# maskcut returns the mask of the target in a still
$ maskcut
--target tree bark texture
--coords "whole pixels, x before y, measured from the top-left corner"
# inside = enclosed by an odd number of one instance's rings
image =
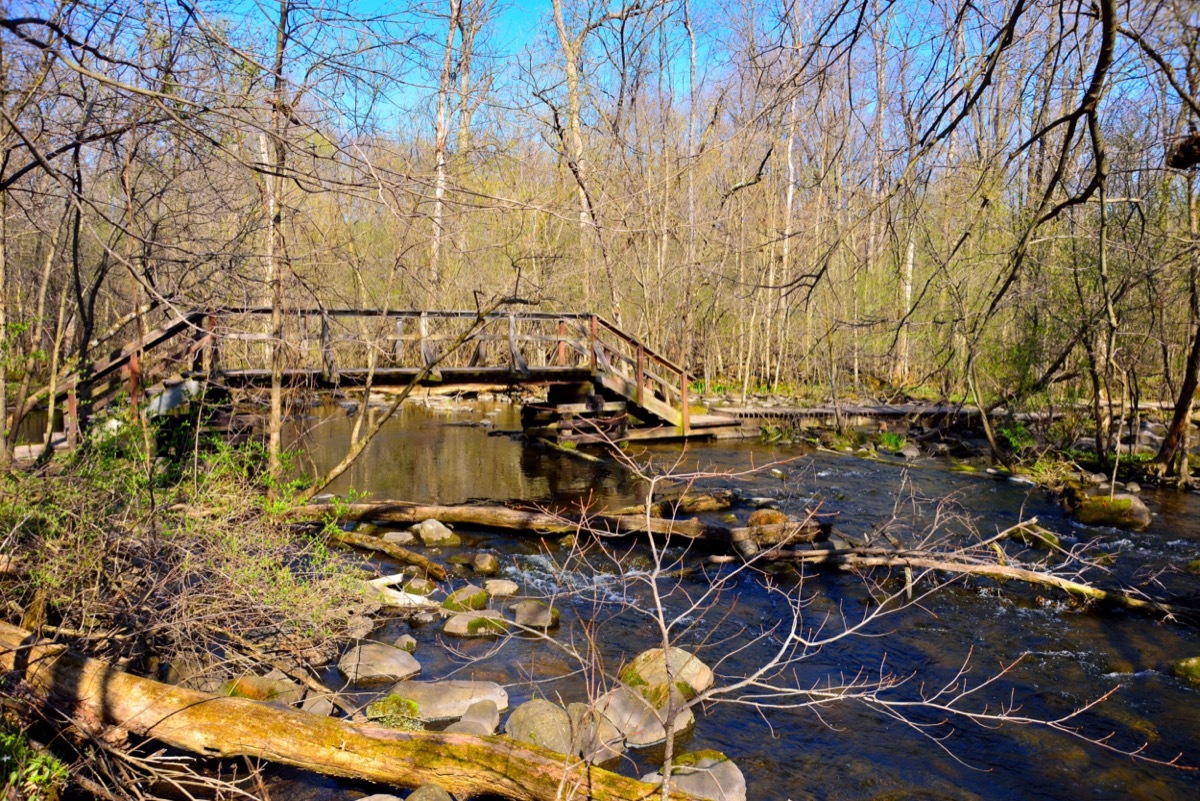
[[[208,757],[255,757],[316,772],[410,788],[433,782],[459,798],[493,793],[522,801],[565,799],[627,800],[660,797],[660,787],[597,768],[573,763],[558,753],[503,737],[480,737],[461,734],[403,732],[370,724],[355,724],[241,698],[213,696],[124,673],[105,662],[82,657],[59,645],[38,644],[28,631],[0,622],[0,670],[16,673],[31,701],[60,714],[66,714],[79,727],[96,735],[116,728]],[[671,799],[691,798],[676,792]]]

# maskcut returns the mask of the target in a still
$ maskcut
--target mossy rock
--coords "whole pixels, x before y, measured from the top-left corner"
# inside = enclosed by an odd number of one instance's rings
[[[978,468],[972,465],[965,463],[956,463],[950,468],[951,472],[974,474],[979,472]]]
[[[1200,656],[1178,660],[1172,664],[1172,672],[1178,677],[1186,680],[1194,684],[1200,684]]]
[[[753,527],[785,524],[789,521],[787,515],[777,510],[764,508],[755,510],[750,516],[748,522],[748,526]]]
[[[686,753],[675,756],[672,761],[675,767],[691,767],[705,761],[712,762],[721,762],[729,759],[724,753],[711,749],[705,749],[699,751]]]
[[[1086,525],[1106,526],[1139,531],[1148,528],[1152,521],[1151,513],[1144,503],[1136,496],[1123,493],[1110,496],[1106,495],[1091,496],[1084,499],[1076,506],[1072,512],[1076,520]]]
[[[456,612],[476,611],[484,609],[487,605],[488,596],[485,590],[476,586],[468,584],[451,593],[445,600],[442,605],[445,609]]]
[[[1184,570],[1189,573],[1197,575],[1200,575],[1200,559],[1194,559],[1185,564]]]
[[[636,657],[619,671],[618,678],[625,685],[639,694],[657,710],[664,707],[672,690],[677,699],[681,702],[694,698],[697,694],[710,688],[714,682],[713,672],[695,656],[679,648],[671,647],[668,657],[661,648],[646,651]],[[674,682],[668,683],[667,662],[669,657]]]
[[[404,584],[404,591],[410,594],[426,597],[432,594],[437,588],[437,583],[424,578],[415,578]]]
[[[1027,524],[1014,530],[1010,536],[1021,541],[1028,546],[1048,550],[1059,550],[1062,546],[1060,538],[1055,534],[1040,526]]]
[[[375,701],[368,705],[366,712],[367,718],[382,725],[407,731],[425,731],[425,726],[421,717],[418,702],[398,695],[392,694]]]

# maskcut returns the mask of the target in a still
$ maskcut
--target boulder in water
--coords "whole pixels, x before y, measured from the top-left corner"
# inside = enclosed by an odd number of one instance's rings
[[[1106,494],[1102,495],[1087,496],[1079,500],[1072,513],[1076,520],[1087,525],[1112,527],[1139,531],[1148,528],[1152,521],[1152,516],[1146,505],[1137,496],[1126,493],[1118,493],[1110,496]]]
[[[1200,656],[1196,656],[1179,660],[1172,664],[1172,672],[1179,677],[1195,684],[1200,684]]]
[[[558,626],[560,614],[559,610],[551,605],[536,599],[526,599],[513,604],[510,608],[514,613],[516,623],[519,627],[545,630]]]
[[[451,593],[441,605],[446,609],[454,612],[477,611],[486,608],[488,596],[486,591],[474,585],[468,584]]]
[[[488,576],[495,575],[499,570],[500,565],[496,555],[489,553],[481,552],[475,554],[471,560],[471,566],[476,574],[482,576]]]
[[[353,684],[393,682],[403,680],[420,673],[421,666],[410,653],[379,642],[365,642],[353,648],[344,655],[337,665],[339,671],[347,681]]]
[[[516,708],[505,723],[505,733],[514,740],[540,746],[564,755],[572,754],[571,718],[565,710],[553,703],[540,699],[534,699]]]
[[[453,801],[453,799],[446,790],[435,784],[427,784],[418,788],[407,796],[406,801]]]
[[[572,753],[578,755],[588,764],[606,764],[620,757],[625,750],[624,736],[606,716],[593,707],[580,703],[570,703],[566,709],[571,721],[572,739]]]
[[[473,611],[456,614],[447,620],[443,628],[443,633],[449,636],[468,638],[498,637],[508,633],[508,624],[499,611],[492,610]]]
[[[764,508],[756,509],[750,516],[747,525],[751,527],[786,524],[789,518],[782,512],[774,509]]]
[[[423,544],[427,546],[452,547],[461,545],[461,538],[442,523],[433,519],[427,519],[409,529],[418,536]]]
[[[669,688],[675,699],[677,706],[713,686],[714,680],[713,672],[694,655],[678,647],[672,647],[665,651],[661,648],[650,649],[640,654],[620,670],[618,677],[623,684],[639,693],[657,709],[665,708]]]
[[[500,712],[495,701],[485,699],[475,702],[469,706],[460,719],[445,729],[446,732],[471,734],[478,736],[489,736],[494,735],[499,725]]]
[[[505,579],[490,579],[484,583],[485,589],[490,596],[495,597],[510,597],[516,595],[520,588],[515,582]]]
[[[614,727],[624,735],[626,744],[634,749],[660,744],[666,740],[666,729],[663,720],[667,711],[655,708],[642,695],[626,686],[619,684],[596,701],[595,708],[611,722]],[[690,709],[685,708],[678,711],[675,717],[673,728],[676,734],[686,731],[694,721],[694,716]]]
[[[428,721],[454,720],[463,717],[471,706],[480,701],[489,701],[499,710],[508,709],[508,694],[499,684],[486,681],[460,680],[438,681],[400,681],[391,688],[390,694],[415,702],[420,719]]]
[[[712,750],[681,754],[673,760],[670,782],[672,789],[697,797],[717,801],[746,801],[746,784],[743,774],[737,766],[722,753]],[[663,776],[660,772],[644,776],[641,781],[662,786]]]

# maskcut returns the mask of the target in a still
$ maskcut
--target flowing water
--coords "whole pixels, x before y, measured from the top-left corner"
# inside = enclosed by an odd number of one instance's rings
[[[1054,591],[986,581],[957,581],[849,637],[836,635],[879,608],[871,592],[903,590],[899,577],[877,586],[850,572],[779,567],[730,577],[722,592],[692,609],[688,607],[735,567],[703,568],[704,555],[671,548],[664,559],[693,569],[657,579],[668,617],[678,619],[678,644],[698,653],[728,686],[770,662],[798,608],[803,630],[828,639],[772,681],[804,690],[831,685],[865,687],[884,677],[904,678],[898,687],[811,707],[812,695],[796,691],[754,705],[744,692],[700,710],[685,749],[716,748],[733,758],[745,774],[751,799],[1194,799],[1200,797],[1200,775],[1124,756],[1144,746],[1146,757],[1200,766],[1200,689],[1171,675],[1171,661],[1200,654],[1200,630],[1134,613],[1082,610]],[[910,466],[741,441],[708,444],[662,445],[629,451],[637,463],[710,473],[701,486],[735,488],[748,497],[770,497],[793,516],[812,505],[837,514],[836,529],[861,539],[891,520],[892,535],[911,542],[936,522],[942,532],[991,534],[1033,515],[1071,547],[1085,547],[1109,564],[1113,581],[1200,600],[1200,579],[1177,568],[1200,555],[1200,496],[1145,493],[1156,520],[1148,531],[1137,534],[1077,526],[1041,490],[1009,481],[951,472],[945,462],[923,458]],[[598,674],[613,676],[624,660],[660,642],[647,584],[653,564],[648,547],[628,541],[609,543],[611,555],[591,551],[586,564],[557,542],[460,529],[465,546],[439,555],[489,550],[500,556],[502,572],[532,595],[552,595],[563,612],[557,647],[529,637],[495,642],[443,640],[436,623],[413,630],[397,621],[373,635],[384,641],[412,632],[425,678],[472,677],[505,683],[513,706],[538,695],[566,703],[594,696]],[[332,491],[437,503],[487,499],[614,506],[642,500],[646,485],[618,465],[593,463],[528,446],[499,432],[520,427],[517,407],[504,403],[457,404],[406,405]],[[1111,699],[1057,726],[982,723],[912,703],[949,685],[978,689],[955,705],[961,710],[1053,721],[1113,691]],[[315,470],[329,467],[343,455],[351,423],[343,413],[315,419],[305,442]],[[656,754],[632,753],[616,769],[634,776],[649,771]],[[350,787],[325,785],[327,797],[355,797]]]

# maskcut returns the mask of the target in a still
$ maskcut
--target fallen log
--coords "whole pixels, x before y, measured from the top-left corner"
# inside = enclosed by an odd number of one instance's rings
[[[546,749],[501,737],[480,737],[462,734],[404,732],[370,724],[357,724],[234,697],[214,696],[134,676],[101,661],[82,657],[61,645],[38,644],[29,632],[0,622],[0,670],[17,674],[30,701],[71,719],[74,724],[95,736],[111,732],[111,727],[208,757],[255,757],[324,774],[410,788],[433,782],[457,797],[500,795],[520,801],[584,798],[608,801],[647,800],[660,797],[661,788],[572,760]],[[694,797],[676,792],[670,798],[685,801]]]
[[[434,562],[422,555],[378,537],[352,532],[339,531],[331,535],[335,540],[343,544],[382,553],[399,562],[416,566],[424,570],[428,578],[439,581],[445,580],[447,575],[446,569],[441,565]]]
[[[1200,610],[1170,604],[1150,599],[1138,598],[1123,592],[1103,589],[1054,574],[1022,567],[965,559],[923,551],[896,551],[873,548],[836,549],[827,548],[804,551],[776,550],[762,553],[760,557],[765,560],[837,565],[862,568],[885,567],[926,570],[977,576],[1000,580],[1012,580],[1057,589],[1076,597],[1113,604],[1134,610],[1200,620]]]
[[[812,515],[804,520],[767,525],[737,527],[692,517],[687,519],[647,516],[644,512],[640,514],[602,514],[552,513],[534,509],[497,505],[468,504],[447,506],[419,504],[395,501],[373,503],[329,504],[311,504],[292,508],[287,515],[296,520],[332,520],[339,523],[370,521],[389,523],[415,524],[431,518],[446,524],[457,524],[540,534],[567,534],[583,530],[604,534],[655,534],[703,540],[743,549],[742,543],[751,542],[770,547],[791,543],[816,541],[829,529]]]

